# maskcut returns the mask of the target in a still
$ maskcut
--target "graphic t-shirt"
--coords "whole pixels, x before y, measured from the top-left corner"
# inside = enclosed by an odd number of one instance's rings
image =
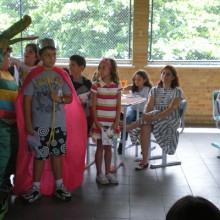
[[[31,82],[24,90],[24,95],[32,96],[32,122],[34,127],[52,127],[52,119],[53,111],[55,111],[55,127],[65,127],[66,123],[65,120],[65,116],[64,105],[55,102],[55,107],[54,103],[50,97],[50,94],[52,91],[57,93],[60,96],[71,94],[71,90],[68,85],[59,74],[52,70],[50,71],[43,71],[40,75],[34,78]]]

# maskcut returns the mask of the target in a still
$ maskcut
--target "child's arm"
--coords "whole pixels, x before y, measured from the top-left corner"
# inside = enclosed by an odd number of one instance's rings
[[[97,126],[100,130],[102,126],[103,127],[101,123],[98,122],[97,117],[96,104],[97,106],[97,94],[93,92],[92,93],[92,108],[93,120],[96,126]]]
[[[119,125],[120,118],[121,108],[121,93],[120,91],[117,95],[117,98],[116,109],[117,107],[116,112],[116,118],[114,124],[112,126],[113,129],[118,129]]]
[[[72,101],[72,94],[64,95],[63,97],[57,96],[59,95],[55,92],[51,92],[51,93],[50,95],[52,100],[60,104],[62,103],[63,104],[70,104]]]
[[[28,134],[33,135],[34,127],[33,129],[32,118],[32,107],[31,109],[32,96],[26,96],[28,95],[24,96],[24,106],[23,104],[24,113],[25,127],[26,131]]]
[[[218,100],[220,100],[220,92],[218,92],[217,99]]]
[[[128,85],[127,86],[123,88],[123,90],[128,91],[132,89],[132,84]]]

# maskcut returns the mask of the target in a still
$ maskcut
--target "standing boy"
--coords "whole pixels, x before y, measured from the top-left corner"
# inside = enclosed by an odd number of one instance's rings
[[[86,66],[86,62],[85,58],[79,55],[72,55],[70,58],[69,62],[69,66],[70,76],[74,87],[81,103],[87,118],[87,121],[88,133],[90,129],[92,123],[90,114],[91,100],[91,94],[90,90],[92,86],[92,84],[91,80],[90,80],[84,76],[82,74]]]
[[[16,187],[17,193],[27,192],[22,196],[27,203],[32,203],[40,198],[42,194],[50,195],[53,184],[55,178],[55,188],[54,195],[62,200],[69,200],[71,197],[70,190],[81,184],[83,177],[83,171],[85,152],[86,140],[86,130],[85,117],[81,106],[76,96],[68,74],[60,68],[54,66],[56,61],[56,48],[53,40],[47,38],[40,41],[41,46],[39,52],[39,56],[43,65],[35,68],[29,73],[21,89],[20,100],[18,98],[18,115],[20,115],[19,110],[19,100],[21,104],[23,96],[23,101],[24,121],[23,125],[27,134],[33,136],[40,138],[40,143],[37,148],[37,154],[35,151],[34,160],[31,169],[33,169],[33,174],[26,168],[24,163],[29,161],[29,167],[32,162],[25,153],[27,160],[21,164],[18,159],[18,168],[16,174]],[[24,157],[23,153],[25,149],[20,149],[22,140],[20,143],[18,157]],[[76,117],[73,120],[71,125],[66,119],[68,114],[68,121],[73,115],[73,110]],[[20,135],[24,140],[25,135],[20,126]],[[72,111],[68,110],[70,105],[64,106],[67,104],[74,104]],[[53,172],[47,171],[51,164]],[[30,187],[29,191],[25,190],[25,186]],[[50,157],[50,163],[45,164]],[[78,126],[82,123],[82,128]],[[23,188],[21,186],[23,178]],[[78,127],[78,133],[75,127]],[[66,151],[69,151],[65,157]],[[74,154],[76,158],[72,158]]]

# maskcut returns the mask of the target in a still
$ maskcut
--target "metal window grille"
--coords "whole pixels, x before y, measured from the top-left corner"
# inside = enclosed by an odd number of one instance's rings
[[[32,17],[33,22],[29,28],[21,34],[24,36],[29,35],[36,35],[42,38],[48,37],[55,39],[57,46],[57,58],[61,60],[68,60],[69,57],[74,54],[79,54],[91,60],[99,59],[103,57],[110,57],[124,61],[132,60],[132,45],[133,1],[131,0],[52,0],[25,0],[15,1],[1,0],[0,5],[0,30],[4,30],[24,15],[27,14]],[[13,56],[22,57],[23,49],[27,42],[13,45]]]
[[[220,4],[220,0],[201,0],[197,1],[186,0],[182,1],[176,0],[151,0],[150,6],[149,27],[149,35],[150,37],[148,51],[148,55],[149,61],[156,62],[167,62],[180,63],[185,62],[191,64],[220,64],[220,37],[218,28],[220,24],[219,18]]]

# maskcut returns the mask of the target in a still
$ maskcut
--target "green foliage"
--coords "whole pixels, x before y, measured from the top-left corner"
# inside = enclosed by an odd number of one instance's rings
[[[37,35],[41,38],[49,37],[56,40],[58,51],[58,58],[68,58],[73,54],[79,54],[91,59],[99,59],[103,57],[112,57],[120,59],[131,59],[132,43],[132,20],[133,16],[130,12],[130,0],[40,0],[22,0],[22,8],[18,0],[11,1],[5,0],[0,0],[0,30],[4,30],[16,21],[20,19],[20,8],[23,15],[28,14],[32,16],[33,23],[27,30],[22,33],[22,36],[31,35]],[[219,32],[220,22],[219,18],[220,4],[220,0],[180,0],[152,0],[154,4],[152,29],[148,32],[153,35],[149,43],[149,48],[153,48],[149,51],[149,59],[154,60],[174,60],[178,61],[203,60],[220,60],[220,36]],[[13,49],[15,56],[22,56],[23,44],[14,44]]]
[[[153,37],[150,42],[152,49],[148,57],[152,60],[183,60],[187,61],[194,60],[198,61],[201,60],[220,60],[220,39],[219,30],[220,22],[219,18],[220,4],[220,0],[193,0],[195,1],[185,0],[180,1],[176,0],[153,0],[154,5],[153,11],[152,30],[150,30]]]
[[[111,57],[119,57],[123,59],[129,59],[129,49],[128,47],[129,37],[132,33],[129,31],[132,25],[130,22],[130,0],[116,0],[112,1],[106,0],[53,0],[52,2],[49,0],[40,0],[42,1],[32,0],[28,1],[22,0],[22,13],[31,15],[33,23],[28,30],[23,33],[23,36],[28,35],[37,35],[41,38],[47,37],[52,38],[56,41],[58,50],[57,50],[59,58],[68,58],[73,54],[79,54],[91,59],[101,58],[106,56]],[[10,24],[19,19],[20,1],[15,1],[1,0],[0,7],[0,15],[2,18],[7,17],[7,22],[1,22],[4,24]],[[14,53],[19,56],[19,47],[14,49]],[[6,28],[0,22],[0,27]],[[11,19],[11,17],[15,18],[17,19]]]

